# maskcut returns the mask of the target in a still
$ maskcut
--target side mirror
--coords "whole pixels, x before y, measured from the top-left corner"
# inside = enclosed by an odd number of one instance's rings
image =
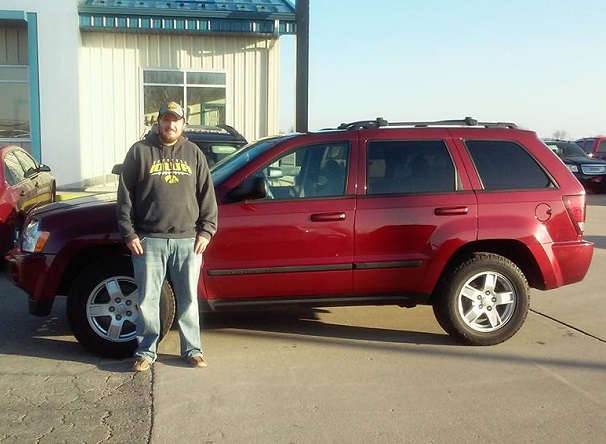
[[[44,164],[40,164],[38,168],[38,171],[43,172],[50,172],[51,170],[52,169],[48,166]]]
[[[122,171],[122,164],[115,164],[111,170],[112,174],[120,175]]]
[[[256,200],[265,198],[267,195],[266,183],[264,177],[249,177],[227,194],[224,199],[224,203],[228,203],[241,202],[247,200]]]

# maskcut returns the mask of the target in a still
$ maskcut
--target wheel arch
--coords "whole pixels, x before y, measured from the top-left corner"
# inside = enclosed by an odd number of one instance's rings
[[[81,250],[73,255],[63,273],[57,289],[57,294],[67,295],[75,279],[88,267],[93,263],[109,257],[130,256],[124,246],[119,244],[112,245],[106,245],[92,246]]]
[[[530,288],[544,289],[544,279],[542,273],[538,264],[531,252],[524,244],[516,240],[504,239],[482,240],[468,243],[460,247],[451,257],[446,264],[441,274],[441,279],[446,276],[461,264],[472,257],[477,253],[493,253],[505,257],[514,263],[521,269],[527,280]],[[429,299],[429,303],[432,304],[438,295],[434,292]],[[434,289],[438,287],[437,283]]]

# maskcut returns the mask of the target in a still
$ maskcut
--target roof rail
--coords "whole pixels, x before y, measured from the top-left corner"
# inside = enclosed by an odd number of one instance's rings
[[[240,139],[245,140],[244,136],[239,133],[235,128],[229,125],[225,124],[218,124],[217,126],[225,130],[233,136]]]
[[[357,121],[350,123],[342,123],[337,129],[346,129],[350,130],[365,129],[371,129],[388,126],[409,126],[418,127],[441,126],[478,126],[488,128],[505,128],[514,129],[518,128],[515,123],[507,122],[480,122],[470,117],[466,117],[463,119],[433,121],[389,122],[381,117],[376,118],[378,119],[372,120]]]
[[[350,123],[343,123],[339,125],[337,129],[346,129],[350,130],[355,129],[367,129],[376,128],[389,125],[388,121],[380,117],[376,118],[378,119],[373,120],[369,120],[357,121]]]

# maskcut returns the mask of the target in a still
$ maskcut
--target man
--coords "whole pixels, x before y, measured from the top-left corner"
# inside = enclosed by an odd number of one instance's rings
[[[164,278],[169,276],[177,301],[177,319],[180,335],[181,356],[193,367],[206,367],[201,345],[197,293],[197,288],[203,253],[217,228],[217,207],[213,185],[205,156],[197,146],[182,136],[186,123],[183,108],[173,101],[160,107],[157,132],[150,132],[146,138],[131,147],[125,158],[118,188],[117,215],[120,232],[132,255],[135,277],[139,292],[137,327],[137,347],[133,371],[147,371],[157,358],[157,347],[160,335],[160,296]]]

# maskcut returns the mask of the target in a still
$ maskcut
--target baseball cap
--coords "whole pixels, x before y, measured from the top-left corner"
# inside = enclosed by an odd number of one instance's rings
[[[178,103],[174,102],[169,102],[161,106],[158,117],[161,118],[164,114],[169,113],[170,113],[176,116],[181,119],[185,117],[183,109]]]

